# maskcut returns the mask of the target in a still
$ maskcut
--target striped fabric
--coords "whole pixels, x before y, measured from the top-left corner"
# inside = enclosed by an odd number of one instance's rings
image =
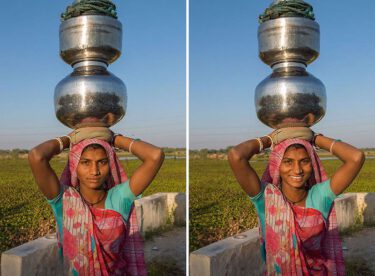
[[[136,214],[133,204],[127,223],[123,220],[122,215],[112,210],[102,209],[88,206],[81,197],[77,189],[78,185],[78,181],[76,169],[80,159],[83,149],[90,144],[99,144],[105,149],[109,160],[111,176],[106,183],[105,189],[109,189],[118,184],[125,182],[127,178],[113,149],[108,143],[102,140],[94,139],[87,139],[73,146],[69,154],[69,161],[62,174],[60,181],[64,189],[63,200],[63,240],[62,245],[64,258],[64,262],[68,264],[70,274],[79,275],[147,275],[143,249],[143,241],[138,229]]]
[[[296,139],[289,139],[275,146],[270,156],[268,165],[262,177],[262,183],[267,183],[265,189],[265,204],[266,216],[265,220],[266,234],[266,268],[265,275],[345,275],[345,270],[341,242],[338,231],[336,219],[336,215],[333,204],[328,218],[328,222],[326,223],[321,213],[317,210],[291,205],[284,197],[280,189],[280,178],[279,169],[281,161],[287,148],[293,144],[300,144],[304,146],[308,153],[312,161],[313,173],[308,182],[309,187],[315,184],[327,180],[327,176],[321,162],[310,143],[304,140]],[[261,242],[265,241],[261,236]],[[260,236],[262,232],[260,228]]]

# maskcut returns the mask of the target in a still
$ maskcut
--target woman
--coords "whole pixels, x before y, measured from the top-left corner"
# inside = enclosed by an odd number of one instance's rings
[[[94,127],[88,127],[75,130],[67,136],[59,137],[45,142],[32,149],[29,154],[29,162],[37,184],[51,206],[56,219],[58,236],[62,249],[64,261],[69,268],[69,273],[73,275],[146,275],[142,241],[137,228],[135,211],[132,207],[134,201],[147,187],[155,177],[162,164],[164,156],[161,149],[144,142],[119,135],[114,135],[108,128]],[[132,176],[128,181],[112,146],[129,151],[140,159],[142,163],[134,172]],[[60,181],[57,177],[49,162],[54,155],[71,146],[68,163],[63,172]]]
[[[310,128],[294,127],[277,130],[269,135],[244,142],[231,149],[229,153],[229,162],[237,180],[255,206],[259,219],[262,257],[265,262],[265,273],[269,275],[345,275],[341,244],[338,234],[335,212],[333,206],[334,199],[344,191],[352,182],[360,170],[365,160],[363,152],[346,143],[326,137],[320,134],[314,135]],[[329,151],[343,162],[329,180],[314,150],[311,142],[317,147]],[[273,147],[266,170],[260,180],[256,172],[248,162],[254,155],[271,146]]]

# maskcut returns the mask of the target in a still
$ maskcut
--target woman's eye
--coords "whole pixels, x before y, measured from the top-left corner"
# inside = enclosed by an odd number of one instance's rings
[[[288,165],[292,164],[292,161],[291,160],[285,160],[282,162],[286,165]]]
[[[309,164],[310,162],[310,160],[308,159],[304,159],[306,160],[302,160],[302,164]]]
[[[99,162],[101,163],[99,164],[105,165],[109,162],[107,160],[103,160]]]
[[[86,160],[84,160],[79,163],[83,165],[87,165],[90,163]]]

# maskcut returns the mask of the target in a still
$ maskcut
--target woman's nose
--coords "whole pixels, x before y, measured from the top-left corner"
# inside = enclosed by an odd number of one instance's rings
[[[93,175],[100,175],[100,172],[99,165],[95,163],[91,166],[90,171],[90,173]]]
[[[293,171],[294,173],[299,174],[302,172],[302,168],[300,164],[297,162],[294,164]]]

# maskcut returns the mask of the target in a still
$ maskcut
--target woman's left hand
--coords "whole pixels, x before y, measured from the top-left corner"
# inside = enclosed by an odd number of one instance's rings
[[[79,128],[75,130],[69,134],[71,141],[72,144],[76,144],[86,139],[92,139],[94,138],[104,140],[108,142],[112,142],[113,137],[113,133],[109,128],[105,127],[85,127],[83,128]]]

